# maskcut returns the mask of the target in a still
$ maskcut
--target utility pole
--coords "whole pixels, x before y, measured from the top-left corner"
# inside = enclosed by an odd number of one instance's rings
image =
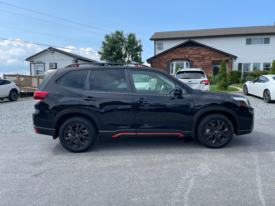
[[[142,47],[142,41],[144,41],[144,39],[140,39],[139,42],[140,40],[141,49]],[[141,54],[142,56],[141,52],[140,50],[140,59],[142,63],[142,57]]]

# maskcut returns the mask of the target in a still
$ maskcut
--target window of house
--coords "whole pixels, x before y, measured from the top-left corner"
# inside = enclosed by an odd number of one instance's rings
[[[127,92],[128,87],[126,81],[125,70],[119,69],[109,70],[103,69],[105,70],[91,71],[90,79],[89,80],[90,90],[94,90],[104,92]],[[136,81],[141,82],[148,81],[147,76],[136,76],[134,77]]]
[[[190,67],[190,63],[187,61],[174,61],[170,63],[170,75],[175,75],[176,69],[178,64],[179,69],[178,70],[178,71],[185,68],[189,68]]]
[[[269,71],[271,67],[271,63],[263,63],[263,70],[265,70]]]
[[[270,38],[247,38],[246,41],[246,45],[251,45],[266,44],[270,44]]]
[[[157,43],[157,48],[158,50],[162,50],[163,48],[163,43]]]
[[[251,70],[251,64],[249,63],[244,63],[243,66],[243,77],[244,79],[247,75],[248,77],[248,72],[252,71]]]
[[[44,75],[45,67],[44,69],[44,64],[35,64],[35,72],[36,76],[43,76]]]
[[[66,74],[57,80],[57,84],[61,85],[78,89],[83,89],[87,72],[86,70],[82,70],[78,71],[73,71]]]
[[[260,70],[261,70],[261,63],[253,63],[253,71]]]

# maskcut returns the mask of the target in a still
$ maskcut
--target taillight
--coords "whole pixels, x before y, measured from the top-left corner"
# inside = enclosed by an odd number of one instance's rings
[[[14,84],[18,87],[19,87],[18,84]]]
[[[201,84],[209,85],[209,80],[204,80],[199,83]]]
[[[39,132],[37,128],[34,128],[35,132],[38,133]]]
[[[140,66],[136,64],[133,66],[137,67]]]
[[[48,92],[46,92],[36,91],[34,94],[34,95],[33,99],[36,100],[43,100],[48,94]]]
[[[74,67],[79,67],[79,64],[75,64]]]
[[[65,67],[66,68],[70,68],[70,64],[69,66]]]

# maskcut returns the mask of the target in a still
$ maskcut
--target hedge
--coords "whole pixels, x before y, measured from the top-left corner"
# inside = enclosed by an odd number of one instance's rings
[[[242,72],[243,71],[231,71],[230,76],[229,74],[229,79],[231,83],[231,84],[235,84],[239,83],[239,79],[241,78]]]

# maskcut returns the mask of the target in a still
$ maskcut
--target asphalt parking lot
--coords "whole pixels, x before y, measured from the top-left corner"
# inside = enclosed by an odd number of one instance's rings
[[[235,136],[230,144],[222,149],[209,149],[202,146],[196,141],[186,142],[182,139],[173,137],[131,138],[102,139],[97,141],[89,152],[77,154],[69,152],[62,147],[58,140],[53,140],[48,136],[38,135],[33,132],[31,118],[31,114],[33,107],[30,99],[13,102],[0,102],[0,111],[1,117],[0,132],[1,147],[0,158],[0,205],[120,205],[240,205],[275,205],[275,131],[274,127],[275,117],[275,103],[267,104],[258,98],[249,96],[250,102],[255,108],[255,127],[253,133],[241,136]]]

